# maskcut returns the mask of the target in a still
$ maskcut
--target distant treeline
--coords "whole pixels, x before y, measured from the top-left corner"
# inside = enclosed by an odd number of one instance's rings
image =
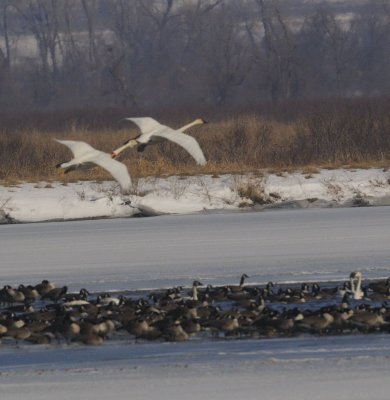
[[[132,114],[145,110],[158,110],[162,113],[168,110],[245,109],[269,102],[276,103],[328,98],[386,96],[390,95],[390,7],[387,1],[369,0],[364,4],[360,1],[341,12],[333,2],[307,6],[299,1],[254,0],[1,0],[0,5],[0,107],[2,111],[122,107],[130,109]],[[22,51],[28,42],[31,48],[29,59]]]

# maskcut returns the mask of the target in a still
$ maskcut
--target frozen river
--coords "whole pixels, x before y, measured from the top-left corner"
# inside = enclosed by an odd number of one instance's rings
[[[204,284],[233,283],[244,271],[250,276],[249,283],[346,279],[352,271],[361,270],[364,278],[390,277],[390,207],[356,208],[271,211],[259,213],[220,213],[142,218],[9,225],[0,227],[0,271],[3,284],[35,283],[45,278],[77,290],[81,287],[103,290],[155,288],[177,285],[190,285],[193,279],[201,279]],[[188,399],[209,398],[215,400],[243,398],[250,400],[259,398],[276,399],[387,399],[390,388],[390,335],[384,334],[325,337],[303,337],[284,339],[236,340],[176,343],[117,343],[109,341],[99,348],[74,345],[31,346],[23,345],[18,348],[0,345],[0,398],[18,400],[27,396],[32,400],[83,398],[103,399],[124,397],[134,399]]]
[[[249,283],[263,283],[270,280],[278,282],[308,280],[338,280],[347,278],[351,271],[361,270],[364,278],[377,278],[390,276],[390,207],[290,210],[249,213],[219,213],[156,217],[8,225],[0,227],[0,246],[1,262],[0,267],[2,282],[11,284],[34,283],[43,279],[49,279],[59,284],[69,284],[70,288],[76,290],[85,285],[89,289],[109,290],[124,289],[155,288],[177,285],[190,285],[195,278],[202,280],[204,284],[221,284],[235,282],[244,271],[250,276]]]

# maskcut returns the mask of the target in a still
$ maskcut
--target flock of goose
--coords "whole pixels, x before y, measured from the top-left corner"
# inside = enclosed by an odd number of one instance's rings
[[[88,169],[96,165],[100,166],[109,172],[119,184],[124,193],[130,192],[131,186],[131,178],[125,165],[115,159],[121,153],[128,148],[137,147],[138,151],[142,152],[148,144],[155,144],[165,140],[169,140],[183,147],[195,160],[198,165],[205,165],[206,161],[205,157],[197,141],[192,137],[183,132],[193,126],[206,123],[203,119],[197,119],[177,130],[171,128],[161,124],[152,118],[148,117],[124,119],[131,121],[137,125],[142,133],[135,138],[129,140],[122,146],[113,151],[110,155],[94,148],[87,143],[80,141],[62,140],[54,139],[58,142],[66,146],[72,151],[74,158],[67,162],[63,162],[56,165],[57,168],[63,168],[65,173],[77,169]]]
[[[194,281],[191,288],[175,287],[158,291],[125,293],[116,296],[107,293],[91,294],[84,288],[78,293],[68,293],[68,287],[58,287],[46,280],[34,286],[19,285],[16,289],[6,284],[0,291],[0,342],[11,344],[23,341],[39,344],[79,342],[89,345],[100,345],[106,339],[181,341],[211,338],[247,338],[286,337],[305,334],[316,334],[321,335],[381,332],[389,332],[390,308],[387,302],[390,298],[390,279],[373,281],[362,286],[362,276],[360,272],[353,272],[344,284],[335,286],[303,283],[299,286],[276,285],[271,282],[265,285],[247,285],[244,280],[249,277],[244,273],[237,285],[211,286],[204,287],[200,281]]]

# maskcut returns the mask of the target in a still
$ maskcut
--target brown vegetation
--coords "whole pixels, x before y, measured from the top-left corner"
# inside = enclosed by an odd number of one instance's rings
[[[218,114],[214,119],[209,116],[209,124],[192,128],[190,132],[199,142],[208,161],[206,166],[198,167],[190,156],[177,145],[169,142],[156,146],[148,146],[143,154],[131,149],[121,155],[121,161],[127,165],[132,177],[169,174],[204,174],[239,173],[267,168],[272,171],[299,169],[308,174],[316,172],[318,167],[337,167],[347,165],[361,167],[379,166],[387,168],[390,164],[390,98],[381,99],[325,101],[315,104],[303,104],[295,109],[292,117],[286,118],[280,113],[270,113],[266,116],[253,112],[243,112],[226,115]],[[95,114],[85,112],[82,119],[66,118],[60,113],[29,115],[22,119],[31,123],[31,129],[26,125],[18,127],[13,119],[8,116],[1,117],[0,146],[0,182],[11,183],[16,181],[61,180],[65,182],[72,180],[107,180],[108,174],[100,168],[63,175],[56,170],[55,165],[69,159],[71,155],[68,149],[52,140],[54,138],[86,141],[99,150],[110,152],[138,132],[129,122],[117,122],[119,115],[127,115],[122,111]],[[162,116],[161,121],[173,127],[178,127],[189,121],[189,117]],[[198,113],[190,118],[200,117]],[[98,129],[98,124],[105,128]]]

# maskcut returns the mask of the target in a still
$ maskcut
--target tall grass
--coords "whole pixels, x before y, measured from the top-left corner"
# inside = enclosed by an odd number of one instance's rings
[[[262,113],[252,110],[225,114],[207,115],[210,123],[192,128],[189,132],[199,141],[208,161],[206,166],[198,167],[190,156],[179,146],[169,142],[156,146],[149,146],[142,154],[133,149],[121,155],[121,161],[127,165],[133,177],[168,174],[233,173],[252,171],[264,168],[287,169],[315,167],[335,167],[343,165],[388,167],[390,162],[390,101],[387,97],[382,99],[324,101],[317,103],[294,105],[289,115],[284,111]],[[0,182],[7,183],[19,181],[58,180],[64,181],[88,179],[101,180],[109,176],[103,169],[96,168],[87,172],[73,172],[64,176],[54,167],[58,163],[70,159],[71,152],[52,138],[82,140],[103,151],[110,152],[128,139],[137,135],[137,129],[129,123],[121,121],[119,117],[132,114],[121,109],[101,112],[86,111],[67,116],[62,113],[38,114],[32,113],[20,122],[20,115],[15,121],[11,115],[0,116]],[[178,127],[192,119],[205,114],[194,113],[190,115],[160,115],[159,119],[173,127]]]

